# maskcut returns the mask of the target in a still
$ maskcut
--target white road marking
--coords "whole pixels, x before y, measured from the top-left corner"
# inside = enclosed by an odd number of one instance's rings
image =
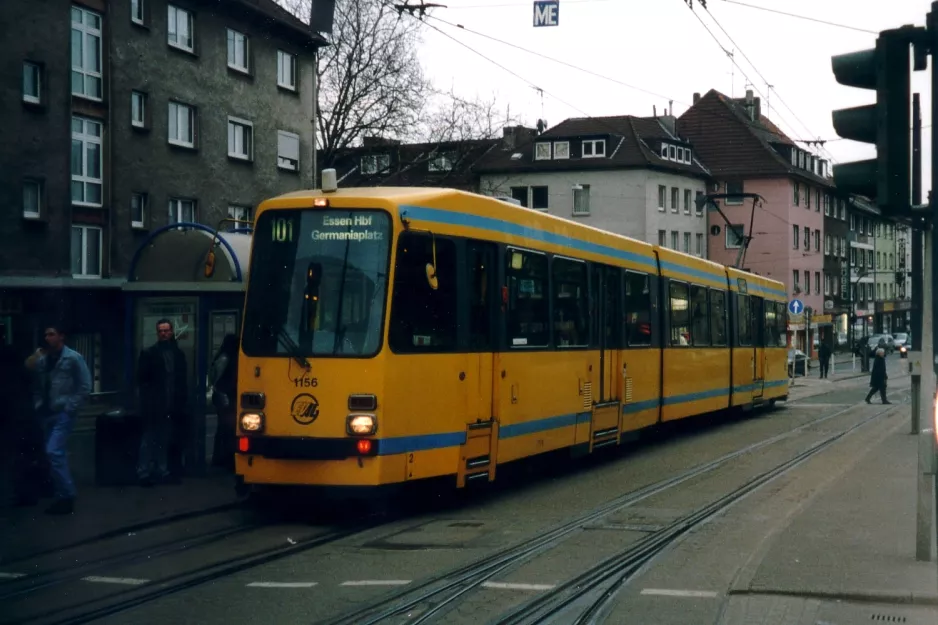
[[[718,592],[710,591],[680,590],[668,589],[660,589],[646,588],[641,591],[642,596],[643,595],[679,597],[698,598],[714,598],[719,596]]]
[[[131,578],[101,577],[103,576],[90,576],[81,579],[84,581],[98,583],[104,583],[126,585],[142,585],[151,582],[147,579]]]
[[[0,572],[0,579],[16,579],[21,578],[26,576],[26,574],[18,573]]]
[[[254,582],[247,584],[247,587],[270,588],[308,588],[316,586],[317,582]]]
[[[339,584],[342,586],[400,586],[410,584],[412,580],[354,580],[352,581],[346,581]]]
[[[555,587],[554,585],[546,584],[533,584],[515,583],[493,582],[483,582],[482,587],[494,589],[517,590],[536,591],[549,590]]]

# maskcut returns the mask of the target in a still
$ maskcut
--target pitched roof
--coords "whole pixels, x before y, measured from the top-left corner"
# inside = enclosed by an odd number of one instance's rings
[[[336,154],[332,165],[336,170],[340,186],[351,187],[371,186],[446,187],[473,191],[476,187],[476,173],[474,168],[485,155],[502,141],[495,139],[480,140],[454,141],[435,143],[403,144],[385,144],[345,149]],[[370,155],[389,155],[388,167],[373,174],[362,174],[362,158]],[[452,164],[452,168],[446,171],[430,171],[430,162],[445,156]]]
[[[296,35],[300,36],[317,46],[328,45],[328,41],[319,34],[311,30],[309,26],[292,13],[284,8],[274,0],[235,0],[246,8],[288,28]]]
[[[660,154],[660,141],[667,141],[687,145],[687,141],[668,130],[665,118],[624,116],[570,118],[551,128],[535,138],[514,148],[505,145],[491,152],[478,167],[479,173],[573,171],[629,169],[657,169],[698,177],[709,177],[710,171],[696,157],[695,151],[691,165],[662,158]],[[546,140],[571,140],[570,159],[534,160],[535,144]],[[579,139],[607,138],[606,158],[580,158]]]
[[[680,133],[690,138],[703,161],[707,163],[714,176],[727,177],[795,176],[826,187],[833,186],[831,181],[808,170],[793,166],[785,146],[797,145],[770,120],[759,112],[758,119],[753,120],[741,101],[730,98],[712,88],[678,119],[677,126]],[[761,108],[756,98],[756,109]]]

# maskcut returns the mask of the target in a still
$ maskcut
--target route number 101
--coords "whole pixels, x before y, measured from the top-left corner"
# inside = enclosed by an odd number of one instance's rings
[[[292,242],[294,237],[293,219],[285,218],[277,218],[273,220],[272,229],[272,240],[275,242]]]

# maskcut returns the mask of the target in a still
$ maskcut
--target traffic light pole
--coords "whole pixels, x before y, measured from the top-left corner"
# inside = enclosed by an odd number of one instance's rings
[[[938,256],[934,238],[938,230],[938,194],[934,192],[934,185],[938,177],[938,159],[931,157],[932,190],[929,194],[929,198],[932,232],[925,235],[925,253],[930,253],[930,270],[925,282],[931,289],[931,305],[927,316],[923,316],[923,327],[931,334],[929,342],[923,344],[928,352],[926,371],[930,374],[927,383],[923,380],[926,393],[921,394],[929,402],[922,404],[929,416],[930,427],[920,433],[920,463],[923,459],[922,453],[931,450],[930,458],[926,458],[925,466],[931,468],[930,473],[935,474],[936,456],[935,450],[936,420],[935,391],[935,345],[934,340],[938,335],[935,331],[934,325],[936,309],[935,304],[938,300],[938,292],[936,292],[935,278],[938,273],[938,265],[934,264]],[[938,113],[938,46],[938,1],[934,1],[927,19],[928,45],[931,56],[932,120]],[[933,156],[938,148],[938,133],[933,126],[931,132],[931,147]],[[938,506],[938,478],[933,478],[933,513]],[[933,535],[938,529],[938,523],[932,523]],[[935,519],[932,515],[929,521]]]
[[[920,357],[922,346],[922,309],[924,300],[923,295],[923,220],[917,216],[913,216],[911,226],[912,270],[912,294],[911,329],[912,343],[909,348],[916,357]],[[912,206],[920,205],[922,201],[922,161],[921,156],[922,128],[920,94],[916,93],[913,95],[912,176]],[[921,429],[922,404],[921,399],[921,370],[912,367],[912,361],[910,357],[911,383],[911,434],[918,435]]]

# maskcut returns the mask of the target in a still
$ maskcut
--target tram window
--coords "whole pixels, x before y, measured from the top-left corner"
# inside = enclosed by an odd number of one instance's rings
[[[468,282],[469,330],[470,349],[476,351],[491,351],[493,346],[492,317],[492,289],[496,279],[495,270],[496,247],[492,244],[476,241],[470,241],[466,244],[469,276]]]
[[[507,261],[506,276],[508,285],[509,297],[507,315],[507,335],[510,345],[514,347],[546,347],[549,343],[548,259],[546,255],[509,248],[506,255]]]
[[[687,284],[671,281],[669,284],[670,342],[672,346],[686,346],[691,345],[689,300]]]
[[[786,303],[776,302],[776,315],[777,329],[778,345],[781,347],[787,347],[788,343],[787,320],[787,308]]]
[[[777,312],[775,303],[770,301],[764,301],[764,334],[766,347],[774,347],[778,346],[777,342],[778,336],[776,329],[777,323],[776,318]]]
[[[763,336],[764,324],[762,323],[763,315],[763,298],[754,296],[749,296],[750,301],[752,337],[752,344],[757,347],[765,347],[765,339]]]
[[[427,265],[434,261],[433,237],[423,234],[405,233],[400,236],[397,252],[389,334],[389,346],[396,352],[402,353],[451,351],[457,348],[457,270],[455,242],[435,236],[437,289],[431,288],[427,275]]]
[[[707,290],[705,287],[691,286],[691,307],[693,344],[696,346],[706,346],[710,345],[710,327],[708,305]]]
[[[712,334],[712,344],[716,346],[727,346],[726,319],[726,293],[722,291],[711,290],[710,295],[710,319]]]
[[[748,295],[737,294],[737,298],[736,317],[739,342],[739,346],[752,346],[752,321],[750,304]]]
[[[553,323],[555,342],[558,347],[587,346],[589,342],[590,299],[587,287],[588,268],[586,262],[554,257],[552,264]]]
[[[651,319],[651,294],[650,277],[646,274],[627,271],[625,279],[625,292],[624,311],[625,333],[629,346],[647,346],[652,344]]]
[[[604,292],[603,296],[604,312],[603,328],[604,336],[604,348],[609,349],[615,349],[621,346],[618,320],[620,316],[619,312],[621,295],[621,270],[613,267],[604,267]]]

